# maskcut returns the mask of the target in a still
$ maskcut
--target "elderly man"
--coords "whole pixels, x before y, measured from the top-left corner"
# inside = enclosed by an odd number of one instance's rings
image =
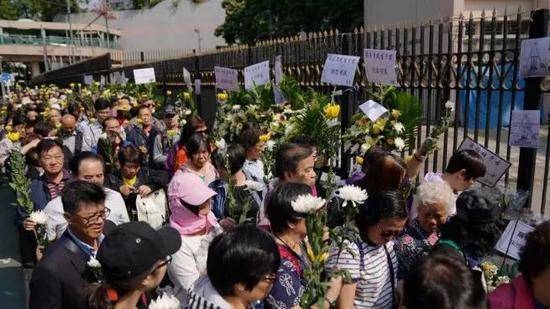
[[[83,135],[81,131],[76,130],[76,121],[77,121],[75,116],[71,114],[65,114],[61,119],[61,126],[62,124],[60,135],[63,145],[68,148],[73,156],[81,152],[82,150],[83,139]]]
[[[117,225],[122,223],[129,222],[129,217],[121,194],[113,190],[103,187],[104,177],[104,163],[101,157],[90,152],[82,152],[74,158],[71,163],[71,170],[74,177],[78,180],[94,183],[100,186],[104,189],[106,197],[105,201],[105,205],[110,211],[107,216],[107,219]],[[60,238],[67,228],[67,222],[63,215],[64,211],[61,195],[48,203],[44,210],[48,217],[47,231],[48,239],[53,240]]]

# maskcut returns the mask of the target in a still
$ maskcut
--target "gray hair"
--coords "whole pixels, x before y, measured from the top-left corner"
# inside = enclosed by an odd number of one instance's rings
[[[456,207],[455,202],[455,196],[450,186],[446,182],[432,181],[426,181],[421,184],[417,189],[417,193],[415,194],[413,202],[412,209],[413,218],[417,216],[418,208],[424,205],[429,204],[433,204],[437,203],[443,205],[448,215],[450,216],[454,215]]]

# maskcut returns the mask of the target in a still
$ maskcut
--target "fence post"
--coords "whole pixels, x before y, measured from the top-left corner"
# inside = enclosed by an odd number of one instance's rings
[[[351,89],[346,89],[346,87],[341,88],[343,92],[341,99],[341,123],[341,133],[344,134],[346,130],[350,125],[352,114],[353,109],[351,105],[353,104],[356,97],[356,91],[353,85]],[[349,153],[344,151],[344,146],[342,143],[341,148],[341,153],[342,153],[340,165],[340,176],[345,177],[349,176],[346,174],[350,169],[350,157]],[[352,45],[353,41],[350,33],[343,33],[341,43],[341,53],[344,55],[349,55],[353,54],[353,47]]]
[[[195,79],[200,79],[200,62],[199,57],[195,49],[193,49],[193,52],[195,60],[195,77],[193,81],[193,83]],[[202,86],[202,80],[201,82],[201,89],[200,94],[196,94],[196,104],[198,112],[199,115],[203,118],[204,118],[204,114],[203,116],[202,111],[201,96],[203,91]]]
[[[533,189],[537,149],[531,148],[525,148],[521,147],[520,152],[518,171],[517,189],[526,191],[529,190],[533,194]],[[540,110],[541,94],[541,85],[543,78],[539,77],[534,77],[530,78],[525,78],[525,93],[523,110]],[[546,37],[548,32],[548,24],[550,13],[550,9],[540,9],[532,12],[530,24],[529,38],[535,38]],[[526,205],[526,207],[531,207],[531,198]]]

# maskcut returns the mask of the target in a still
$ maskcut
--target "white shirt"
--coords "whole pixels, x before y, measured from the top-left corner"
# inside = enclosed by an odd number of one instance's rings
[[[77,130],[79,130],[83,135],[82,147],[81,151],[90,151],[96,148],[100,137],[103,132],[103,126],[97,122],[90,123],[87,121],[81,121],[77,126]]]
[[[52,200],[45,206],[44,211],[47,214],[48,218],[46,229],[48,239],[52,241],[60,238],[66,229],[68,224],[63,216],[64,212],[61,195]],[[107,188],[103,188],[106,194],[105,207],[110,208],[110,215],[106,218],[117,225],[124,223],[129,222],[129,218],[125,204],[120,193]]]
[[[209,233],[202,235],[181,235],[182,243],[180,248],[176,253],[172,255],[172,262],[168,267],[168,274],[170,279],[174,284],[174,294],[184,308],[189,302],[189,292],[199,277],[206,274],[207,257],[208,253],[208,248],[211,242],[215,237],[223,232],[221,226],[216,226],[209,231]]]

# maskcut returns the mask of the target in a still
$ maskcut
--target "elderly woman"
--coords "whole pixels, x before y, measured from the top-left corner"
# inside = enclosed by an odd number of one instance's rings
[[[449,214],[449,210],[454,204],[454,196],[451,188],[447,183],[441,182],[425,182],[419,186],[413,202],[413,212],[418,215],[410,221],[402,236],[395,241],[395,249],[399,263],[398,278],[404,278],[407,274],[412,266],[418,262],[420,258],[428,254],[439,239],[439,229],[447,220]]]

